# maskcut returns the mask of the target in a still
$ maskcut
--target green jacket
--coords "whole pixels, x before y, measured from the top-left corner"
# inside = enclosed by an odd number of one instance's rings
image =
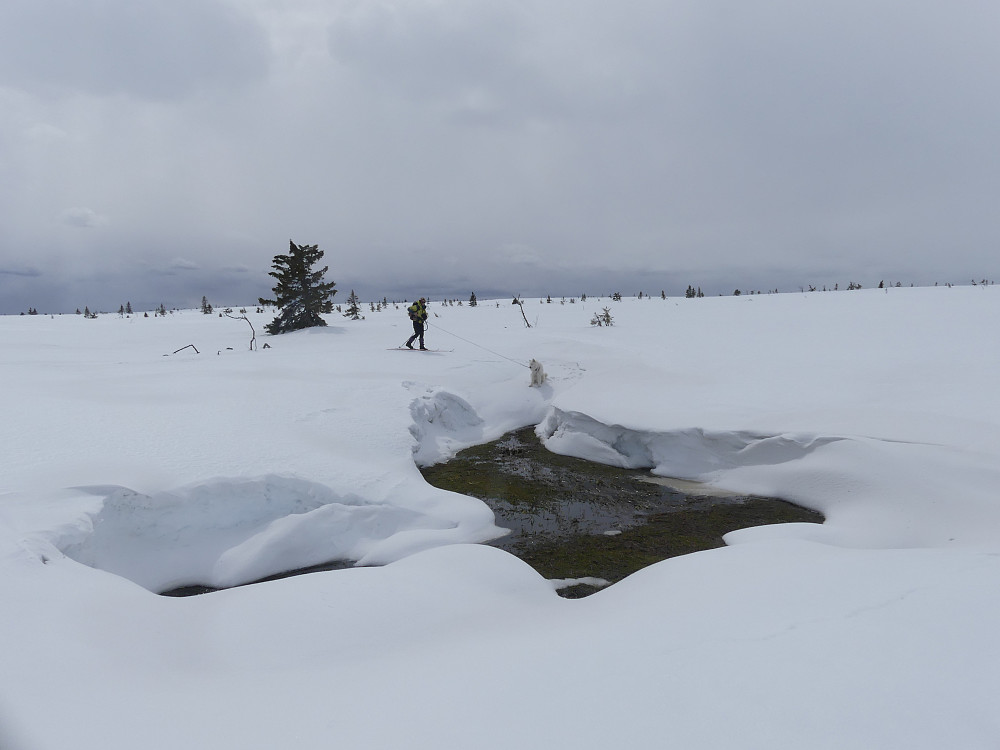
[[[408,307],[407,310],[410,320],[424,322],[428,318],[425,305],[421,304],[419,300]]]

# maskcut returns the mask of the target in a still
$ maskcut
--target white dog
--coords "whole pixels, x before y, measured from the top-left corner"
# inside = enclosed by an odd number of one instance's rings
[[[546,381],[547,376],[543,369],[542,364],[535,359],[531,359],[529,365],[531,373],[531,387],[539,387]]]

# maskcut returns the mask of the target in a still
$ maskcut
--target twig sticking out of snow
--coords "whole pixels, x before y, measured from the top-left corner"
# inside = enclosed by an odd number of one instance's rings
[[[252,334],[249,346],[249,350],[251,351],[255,350],[256,346],[255,330],[252,324],[246,315],[235,316],[227,312],[225,313],[226,317],[236,320],[241,319],[245,320],[251,328]]]

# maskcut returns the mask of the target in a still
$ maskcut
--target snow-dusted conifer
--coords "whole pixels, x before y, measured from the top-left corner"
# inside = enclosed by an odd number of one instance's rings
[[[347,300],[348,305],[343,314],[346,317],[352,320],[361,320],[360,308],[359,304],[360,300],[353,289]]]
[[[260,305],[273,305],[280,308],[278,315],[265,328],[271,335],[310,327],[327,325],[320,314],[332,311],[332,297],[336,294],[335,283],[322,281],[328,266],[313,271],[313,266],[322,259],[324,252],[318,249],[318,245],[300,246],[291,241],[289,253],[275,255],[272,264],[274,270],[268,273],[278,281],[273,288],[274,299],[259,298]]]
[[[595,313],[593,317],[590,321],[591,325],[600,327],[605,326],[613,326],[613,319],[609,307],[604,307],[602,313]]]

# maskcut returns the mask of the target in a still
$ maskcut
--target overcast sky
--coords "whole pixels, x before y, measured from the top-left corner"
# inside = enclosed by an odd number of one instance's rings
[[[1000,248],[1000,6],[995,0],[828,0],[488,0],[4,0],[0,5],[0,313],[138,307],[247,303],[271,292],[271,259],[294,242],[321,246],[341,302],[353,287],[365,298],[524,294],[681,293],[691,283],[711,294],[746,289],[793,291],[808,284],[961,283],[994,276]]]

